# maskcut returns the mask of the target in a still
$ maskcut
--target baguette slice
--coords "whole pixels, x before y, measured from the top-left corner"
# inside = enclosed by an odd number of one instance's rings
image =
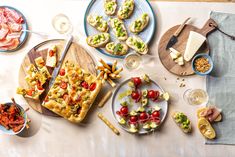
[[[90,15],[87,17],[87,21],[90,25],[96,29],[101,32],[108,32],[109,29],[107,21],[103,20],[103,17],[102,16],[94,15],[90,14],[92,15]]]
[[[119,19],[125,19],[129,18],[132,14],[134,10],[135,5],[134,0],[125,0],[122,5],[120,9],[119,8],[118,13],[117,15]]]
[[[198,124],[199,125],[197,125],[200,132],[203,136],[209,139],[213,139],[217,136],[216,135],[215,131],[209,122],[206,118],[201,117],[200,119],[199,117]]]
[[[117,40],[124,41],[128,38],[128,34],[125,26],[123,21],[117,18],[112,18],[114,19],[110,19],[110,24],[115,34],[115,36],[119,39]]]
[[[149,22],[149,18],[148,14],[145,13],[141,15],[142,16],[138,18],[133,22],[131,23],[130,27],[130,31],[133,33],[139,33],[143,31],[147,26]]]
[[[190,133],[192,130],[192,126],[190,121],[184,113],[180,112],[174,112],[172,115],[172,117],[174,121],[180,128],[184,133]],[[186,117],[189,122],[188,127],[189,128],[184,128],[183,123],[182,124],[179,120],[178,122],[177,115],[180,114]]]
[[[126,44],[122,43],[117,43],[111,42],[106,45],[106,50],[110,53],[112,54],[121,56],[127,54],[128,50],[128,46]]]
[[[115,14],[117,8],[117,4],[116,0],[104,0],[104,5],[105,13],[110,16],[111,16]]]
[[[133,49],[137,52],[141,54],[146,54],[148,51],[148,45],[142,41],[142,39],[136,36],[132,36],[134,37],[129,37],[126,42],[126,43],[129,47]]]
[[[88,45],[92,47],[99,48],[104,47],[110,40],[110,35],[107,33],[100,33],[102,34],[97,34],[92,36],[88,36],[86,40]]]

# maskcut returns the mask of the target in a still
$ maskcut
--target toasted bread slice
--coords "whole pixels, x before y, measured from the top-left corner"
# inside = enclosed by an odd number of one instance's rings
[[[217,136],[216,135],[215,131],[209,122],[206,118],[201,117],[200,119],[199,117],[198,124],[199,125],[197,125],[200,132],[203,136],[209,139],[213,139]]]
[[[190,121],[184,113],[180,112],[175,112],[171,115],[174,121],[180,128],[184,133],[190,133],[192,130],[192,126]],[[182,118],[182,120],[180,119],[178,118]]]
[[[119,19],[125,19],[129,18],[132,14],[134,10],[135,5],[134,0],[125,0],[122,5],[120,9],[119,8],[118,13],[117,15]]]
[[[142,39],[136,36],[132,36],[134,37],[129,37],[126,41],[126,43],[129,47],[133,49],[137,52],[141,54],[147,54],[148,50],[148,48],[147,44],[142,41]]]
[[[117,8],[117,4],[116,0],[104,0],[104,5],[105,13],[110,16],[111,16],[115,14]]]
[[[127,54],[128,50],[128,46],[126,44],[122,43],[117,43],[111,42],[106,45],[106,50],[110,53],[112,54],[121,56]]]
[[[125,26],[123,21],[117,18],[112,18],[114,19],[110,19],[110,24],[115,34],[115,36],[119,39],[117,40],[124,41],[128,38],[128,34]]]
[[[87,38],[86,40],[88,45],[92,47],[99,48],[104,47],[110,40],[110,35],[107,33],[100,33],[102,34],[98,34],[91,36],[87,37]]]
[[[133,33],[139,33],[143,31],[147,26],[149,22],[149,18],[148,14],[145,13],[141,15],[142,16],[138,18],[133,22],[131,23],[130,27],[130,31]]]
[[[96,29],[101,32],[108,32],[109,28],[107,21],[103,20],[103,17],[102,16],[94,15],[90,14],[92,15],[90,15],[87,17],[87,21],[90,25]]]

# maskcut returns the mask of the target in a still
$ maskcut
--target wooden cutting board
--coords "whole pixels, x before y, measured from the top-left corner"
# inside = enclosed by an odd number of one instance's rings
[[[60,58],[60,53],[62,52],[65,41],[61,39],[56,39],[54,40],[49,40],[42,43],[41,43],[30,50],[29,52],[25,57],[21,65],[19,73],[19,86],[23,88],[28,88],[28,86],[25,80],[26,74],[27,76],[26,71],[28,67],[31,63],[35,65],[34,59],[38,57],[42,56],[45,61],[46,61],[48,48],[52,45],[57,45],[58,51],[58,56],[56,57]],[[90,72],[95,75],[96,75],[97,72],[95,68],[96,65],[94,61],[87,51],[79,45],[73,42],[69,49],[65,58],[64,61],[68,60],[78,64],[80,67]],[[46,91],[40,98],[38,101],[27,98],[25,98],[29,105],[35,110],[45,115],[54,116],[59,116],[52,112],[41,105],[41,104],[43,100],[46,95]],[[49,72],[52,73],[53,69],[48,67]],[[49,82],[47,82],[44,87],[48,86]]]
[[[194,74],[194,72],[191,65],[191,61],[187,62],[185,60],[185,65],[181,66],[174,62],[171,57],[170,54],[170,49],[166,50],[167,43],[176,31],[180,25],[178,25],[171,28],[162,36],[160,40],[158,49],[159,57],[162,63],[167,70],[174,74],[181,76],[186,76]],[[209,19],[203,27],[204,28],[199,29],[196,27],[192,25],[186,25],[183,30],[178,37],[178,42],[172,47],[175,49],[179,51],[182,55],[183,56],[185,51],[190,31],[194,31],[199,33],[203,35],[203,36],[207,36],[207,35],[215,30],[216,29],[209,24],[218,25],[211,19]],[[209,53],[209,46],[207,40],[201,47],[198,51],[197,53]]]

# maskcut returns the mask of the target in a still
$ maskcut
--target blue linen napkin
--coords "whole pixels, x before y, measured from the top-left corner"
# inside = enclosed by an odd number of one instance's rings
[[[214,69],[210,76],[207,77],[207,89],[211,102],[215,103],[215,105],[222,109],[223,121],[218,123],[214,123],[213,126],[217,134],[217,138],[214,140],[206,140],[206,144],[231,144],[229,145],[235,144],[235,40],[233,40],[218,31],[216,31],[210,35],[209,34],[208,40],[210,47],[210,54],[214,63]],[[217,22],[219,28],[225,32],[231,35],[235,36],[235,14],[231,14],[216,12],[211,12],[210,17]]]

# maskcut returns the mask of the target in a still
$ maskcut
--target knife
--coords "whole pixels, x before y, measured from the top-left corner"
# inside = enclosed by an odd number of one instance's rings
[[[170,39],[166,47],[166,50],[173,46],[176,42],[177,44],[178,39],[177,38],[182,31],[187,22],[191,19],[189,18],[187,18],[179,27]]]
[[[57,77],[58,74],[62,65],[64,59],[67,53],[69,48],[71,45],[73,40],[73,36],[71,35],[70,35],[66,43],[65,44],[64,48],[61,54],[61,56],[56,67],[54,69],[52,75],[52,77],[49,83],[49,89],[50,89],[54,82],[56,77]]]

